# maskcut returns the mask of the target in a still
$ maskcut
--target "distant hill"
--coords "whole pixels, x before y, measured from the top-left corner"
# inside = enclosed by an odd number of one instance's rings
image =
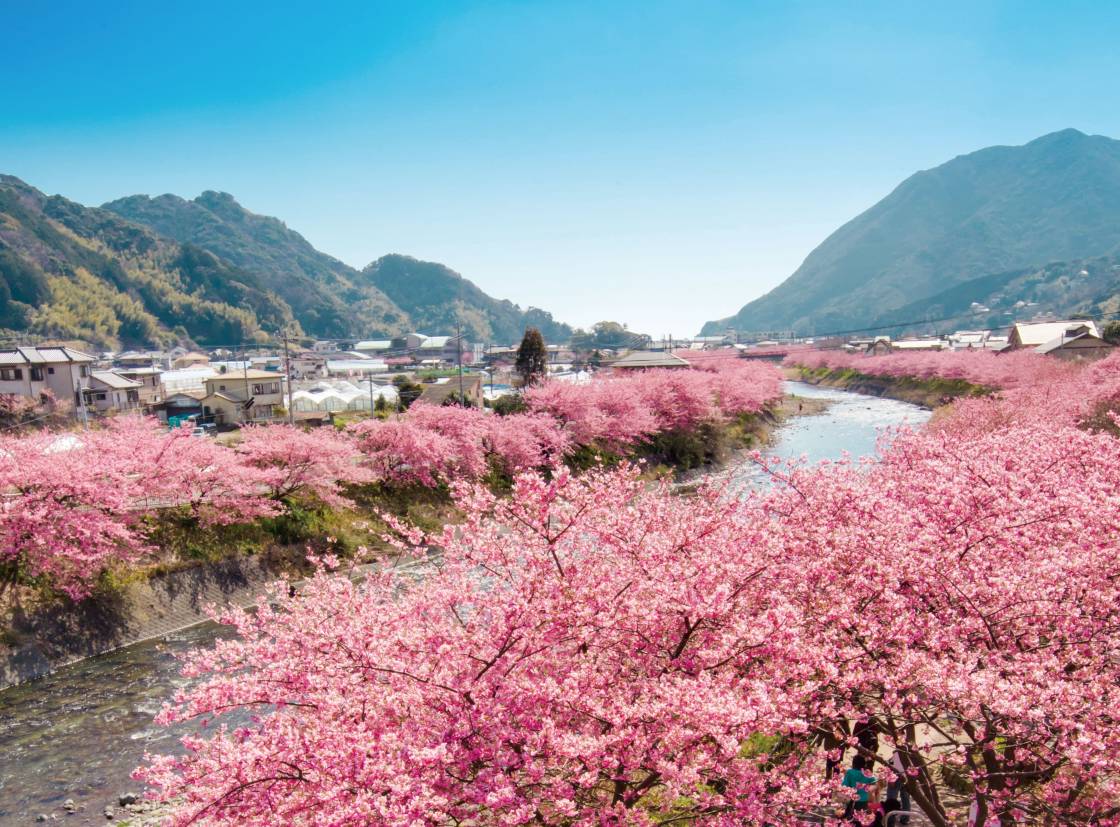
[[[793,330],[808,334],[853,329],[891,317],[895,311],[923,307],[926,299],[974,279],[1021,270],[1041,271],[1047,262],[1083,260],[1120,253],[1120,141],[1067,129],[1015,147],[999,146],[980,150],[909,177],[884,199],[834,232],[780,286],[743,307],[735,316],[707,323],[702,332],[711,335],[731,327],[740,331]]]
[[[415,329],[425,331],[453,331],[458,320],[470,340],[515,343],[521,339],[526,326],[536,326],[548,342],[567,341],[573,332],[568,325],[556,322],[550,313],[536,308],[525,310],[506,300],[494,299],[456,272],[441,264],[422,261],[403,255],[392,254],[381,257],[363,269],[362,275],[368,283],[385,294],[398,306],[407,310]]]
[[[172,195],[127,197],[105,204],[103,208],[178,241],[204,248],[242,268],[254,272],[289,304],[306,333],[324,337],[376,337],[415,330],[432,334],[452,331],[458,319],[471,340],[508,343],[519,340],[527,324],[540,325],[546,339],[568,339],[571,329],[554,321],[550,314],[531,308],[525,311],[509,301],[496,300],[446,266],[397,255],[386,256],[359,271],[315,249],[308,241],[276,218],[258,215],[242,207],[230,194],[208,191],[191,201]]]
[[[50,337],[84,340],[98,345],[144,344],[186,340],[221,343],[254,341],[294,323],[290,307],[252,272],[237,267],[198,246],[177,243],[104,210],[86,207],[59,196],[48,196],[12,176],[0,175],[0,328]]]

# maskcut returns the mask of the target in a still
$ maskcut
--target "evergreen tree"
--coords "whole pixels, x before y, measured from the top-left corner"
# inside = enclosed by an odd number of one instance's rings
[[[544,376],[547,370],[547,353],[543,337],[538,329],[534,327],[528,327],[525,332],[517,352],[516,369],[522,380],[523,386],[530,386]]]

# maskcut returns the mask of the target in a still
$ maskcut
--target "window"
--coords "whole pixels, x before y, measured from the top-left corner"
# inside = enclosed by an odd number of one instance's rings
[[[84,364],[80,366],[80,377],[88,377],[89,373],[89,369],[88,366]]]
[[[43,373],[42,368],[38,367],[31,367],[30,370],[30,377],[32,381],[43,381]]]
[[[219,387],[219,391],[224,391],[226,390],[226,386],[224,385],[220,385]]]
[[[55,368],[53,367],[49,367],[48,366],[47,371],[49,375],[53,375],[55,372]]]
[[[95,398],[99,401],[103,401],[106,399],[106,395],[104,392],[100,392],[95,395]]]
[[[5,368],[0,370],[0,380],[9,381],[21,380],[23,377],[22,369],[18,368]]]
[[[273,394],[278,392],[277,387],[277,383],[257,383],[252,386],[252,391],[254,395]]]

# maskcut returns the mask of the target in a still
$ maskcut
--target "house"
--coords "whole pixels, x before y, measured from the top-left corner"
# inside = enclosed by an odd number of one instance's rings
[[[1095,323],[1090,320],[1066,320],[1029,323],[1015,323],[1009,332],[1008,341],[1008,350],[1013,350],[1025,348],[1035,348],[1049,343],[1056,339],[1070,336],[1070,330],[1084,328],[1094,336],[1100,339],[1101,335]]]
[[[140,387],[138,391],[141,406],[147,407],[159,402],[163,398],[162,381],[163,371],[157,367],[144,367],[140,368],[115,368],[114,373],[139,383]]]
[[[893,348],[890,339],[885,337],[881,337],[874,340],[867,345],[864,351],[867,355],[877,356],[878,355],[885,355],[891,353]]]
[[[189,352],[175,357],[171,363],[171,368],[178,369],[205,366],[210,364],[210,358],[205,354],[197,352]]]
[[[222,425],[238,425],[259,421],[269,421],[275,417],[277,410],[285,408],[284,385],[283,376],[274,372],[251,369],[214,375],[205,379],[205,396],[201,399],[203,419]]]
[[[140,390],[142,383],[111,371],[94,370],[90,372],[90,386],[84,390],[87,406],[101,413],[135,411],[141,409]]]
[[[633,351],[612,362],[609,366],[615,370],[637,370],[655,368],[668,368],[672,369],[689,368],[690,364],[685,360],[672,354],[652,351]]]
[[[435,383],[423,385],[423,391],[417,400],[432,405],[440,405],[447,404],[450,400],[458,398],[461,390],[463,397],[469,405],[476,407],[483,407],[482,377],[478,375],[465,376],[460,377],[454,377],[443,379]]]
[[[40,398],[49,393],[57,400],[73,403],[77,408],[83,405],[83,390],[89,387],[91,367],[95,360],[95,356],[67,347],[20,347],[13,350],[0,351],[0,393],[36,398]]]
[[[185,420],[195,418],[201,418],[203,413],[202,400],[206,392],[202,390],[190,390],[170,393],[150,408],[160,421],[174,426]]]
[[[1066,330],[1059,336],[1044,344],[1034,348],[1037,353],[1068,361],[1096,360],[1108,355],[1114,346],[1091,331],[1086,324]]]
[[[117,354],[112,361],[115,366],[125,368],[148,368],[153,366],[163,359],[163,354],[158,352],[149,352],[128,351]]]
[[[303,351],[292,356],[290,363],[290,372],[293,379],[306,379],[325,376],[327,372],[327,358],[324,353],[312,351]]]

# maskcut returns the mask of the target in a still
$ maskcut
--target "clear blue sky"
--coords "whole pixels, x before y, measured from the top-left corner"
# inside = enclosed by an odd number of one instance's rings
[[[613,318],[650,333],[690,334],[780,282],[832,230],[879,199],[910,173],[986,145],[1020,143],[1065,126],[1120,137],[1120,3],[933,3],[635,2],[387,3],[119,2],[4,3],[0,72],[0,169],[89,205],[132,193],[196,195],[205,188],[229,191],[251,210],[281,217],[321,249],[359,267],[390,251],[446,263],[497,296],[543,307],[577,325]]]

